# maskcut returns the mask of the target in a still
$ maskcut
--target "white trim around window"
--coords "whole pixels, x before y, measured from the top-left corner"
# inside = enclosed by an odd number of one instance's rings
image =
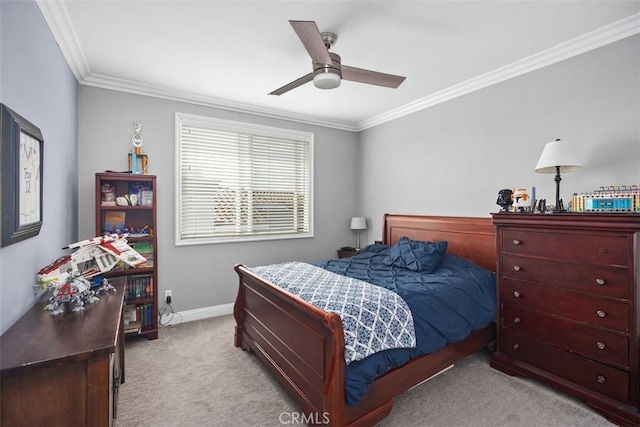
[[[313,237],[313,134],[311,133],[179,113],[175,113],[176,171],[175,183],[176,205],[175,245],[186,245]]]

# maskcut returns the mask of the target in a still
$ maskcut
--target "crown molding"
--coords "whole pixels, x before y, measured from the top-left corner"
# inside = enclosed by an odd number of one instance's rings
[[[455,85],[389,111],[357,123],[326,119],[268,108],[181,91],[91,73],[90,69],[69,19],[64,4],[58,0],[35,0],[45,20],[52,32],[72,72],[80,84],[84,85],[188,103],[238,112],[344,130],[358,132],[402,117],[507,80],[559,62],[617,41],[640,33],[640,12],[510,64]]]
[[[112,90],[181,102],[242,113],[320,126],[355,132],[356,124],[352,122],[325,119],[315,116],[305,115],[269,108],[263,108],[258,106],[182,91],[168,89],[163,87],[95,74],[91,74],[80,83],[85,86]]]
[[[52,33],[77,81],[81,83],[86,77],[90,75],[90,69],[72,25],[65,7],[61,1],[55,0],[36,0],[37,5]]]
[[[433,106],[487,87],[559,62],[606,45],[640,33],[640,12],[608,25],[582,35],[523,59],[455,85],[400,107],[358,123],[357,130],[361,131]]]

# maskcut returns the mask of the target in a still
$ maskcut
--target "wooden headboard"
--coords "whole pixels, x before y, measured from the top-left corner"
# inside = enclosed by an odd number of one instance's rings
[[[435,216],[401,215],[385,214],[383,222],[383,244],[394,245],[401,237],[406,236],[413,240],[428,241],[448,241],[447,252],[470,260],[493,272],[496,272],[496,242],[495,229],[491,218]]]

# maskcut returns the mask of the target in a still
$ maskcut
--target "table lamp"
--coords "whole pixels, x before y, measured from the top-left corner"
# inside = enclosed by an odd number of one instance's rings
[[[575,153],[570,143],[557,139],[546,144],[535,168],[535,172],[540,173],[555,173],[556,191],[556,197],[555,206],[553,212],[558,213],[564,211],[560,199],[560,182],[561,180],[560,171],[569,172],[580,170],[582,166]]]
[[[366,219],[363,217],[352,217],[351,222],[351,227],[350,225],[351,230],[356,230],[357,232],[357,243],[356,250],[360,250],[360,234],[361,230],[366,230],[367,228],[366,223]]]

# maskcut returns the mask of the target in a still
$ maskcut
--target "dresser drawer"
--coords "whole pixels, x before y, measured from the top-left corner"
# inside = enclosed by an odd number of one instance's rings
[[[626,336],[621,335],[554,317],[535,313],[522,308],[505,305],[501,310],[500,326],[513,332],[525,334],[569,351],[606,363],[616,365],[621,368],[629,368],[628,340]]]
[[[628,237],[623,234],[583,234],[555,232],[551,230],[538,231],[534,230],[512,229],[507,228],[502,231],[502,252],[520,254],[531,255],[609,265],[627,266],[629,262],[629,251],[630,243]]]
[[[597,298],[574,292],[512,280],[507,278],[502,278],[500,285],[500,296],[502,305],[506,305],[526,307],[547,313],[587,323],[599,327],[603,327],[625,332],[629,331],[629,311],[628,304]]]
[[[499,343],[499,351],[519,360],[532,365],[587,388],[622,402],[629,403],[629,376],[627,372],[607,366],[597,362],[548,345],[523,335],[502,331]]]
[[[628,299],[628,274],[627,270],[610,268],[589,264],[569,264],[550,260],[507,254],[501,254],[501,276],[517,279],[586,292],[599,295]]]

